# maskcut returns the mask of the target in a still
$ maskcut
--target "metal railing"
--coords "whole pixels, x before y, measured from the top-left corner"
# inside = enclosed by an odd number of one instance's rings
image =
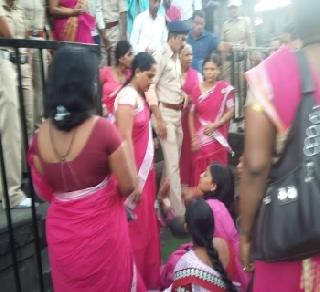
[[[47,65],[44,60],[43,54],[43,50],[51,50],[53,51],[64,45],[81,46],[85,46],[92,50],[100,56],[100,51],[99,46],[95,45],[62,42],[16,39],[8,39],[0,38],[0,49],[5,49],[9,48],[14,51],[17,59],[20,60],[21,55],[20,50],[22,48],[34,49],[39,50],[40,54],[41,70],[41,79],[42,83],[43,99],[45,98],[44,90],[45,78],[45,68]],[[1,140],[2,132],[0,135],[0,164],[3,193],[3,199],[6,205],[5,212],[7,223],[7,230],[9,238],[10,251],[15,284],[15,290],[19,292],[23,291],[20,274],[18,258],[16,250],[16,241],[14,231],[14,224],[12,216],[12,209],[8,207],[10,204],[8,185],[6,173],[6,168],[3,145]],[[26,164],[27,170],[27,176],[29,184],[30,194],[32,200],[31,213],[36,262],[37,266],[38,291],[44,292],[43,267],[42,263],[41,248],[37,210],[35,200],[35,192],[32,186],[32,182],[30,169],[27,162]],[[26,113],[24,101],[24,94],[22,84],[22,77],[21,62],[16,62],[18,83],[18,90],[20,114],[22,129],[22,145],[24,145],[25,158],[27,157],[28,145],[28,137],[27,130]],[[101,113],[100,101],[99,104],[97,111]],[[99,100],[101,100],[101,96],[97,96]]]
[[[249,47],[243,48],[236,46],[231,49],[231,51],[226,62],[230,62],[230,75],[226,77],[230,82],[236,89],[236,97],[235,102],[236,106],[235,121],[241,121],[244,117],[244,109],[245,101],[247,94],[248,87],[244,75],[245,72],[249,70],[255,66],[269,55],[270,48],[264,47]]]

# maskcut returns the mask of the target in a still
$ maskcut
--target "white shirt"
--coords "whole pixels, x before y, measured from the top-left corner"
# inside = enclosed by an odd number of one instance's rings
[[[150,14],[148,9],[138,15],[134,21],[132,30],[130,38],[130,42],[132,46],[135,53],[147,51],[153,54],[154,53],[162,49],[162,47],[166,44],[168,36],[168,32],[166,26],[165,19],[164,15],[158,13],[156,18],[154,20]]]
[[[192,18],[193,12],[193,11],[198,10],[202,10],[202,0],[172,0],[172,5],[173,5],[179,8],[181,13],[181,20],[188,20]]]
[[[94,36],[98,35],[97,28],[100,30],[101,30],[105,29],[105,25],[102,7],[102,1],[100,0],[89,0],[88,3],[88,10],[90,14],[96,18],[96,28],[91,32],[92,36]]]

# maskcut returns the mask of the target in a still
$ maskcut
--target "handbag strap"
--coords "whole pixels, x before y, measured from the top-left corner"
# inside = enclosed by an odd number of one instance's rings
[[[307,94],[313,93],[314,92],[314,88],[312,76],[312,72],[311,72],[309,63],[304,53],[300,50],[296,52],[299,68],[301,87],[301,93],[303,97]]]

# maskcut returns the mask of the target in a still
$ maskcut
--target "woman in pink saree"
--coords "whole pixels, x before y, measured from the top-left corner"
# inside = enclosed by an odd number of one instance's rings
[[[116,60],[116,64],[112,66],[105,66],[100,69],[100,80],[102,84],[103,98],[102,97],[103,106],[105,110],[105,114],[110,121],[114,122],[114,105],[115,99],[118,93],[123,86],[124,83],[128,80],[131,75],[131,65],[134,57],[132,47],[128,41],[118,41],[115,52]]]
[[[96,107],[96,94],[94,85],[97,77],[98,57],[84,48],[64,47],[56,52],[48,75],[48,89],[45,107],[48,118],[41,126],[33,138],[28,157],[32,172],[33,184],[38,195],[50,203],[46,219],[46,234],[54,291],[58,292],[145,291],[143,284],[139,279],[135,265],[128,232],[127,216],[123,204],[125,198],[134,188],[134,173],[127,159],[127,149],[114,125],[104,119],[93,114]]]
[[[241,177],[240,192],[241,232],[241,247],[243,267],[247,270],[255,270],[253,292],[279,291],[286,292],[313,292],[320,291],[320,255],[305,260],[274,262],[256,261],[252,264],[250,256],[250,249],[254,225],[257,212],[267,185],[267,179],[271,165],[279,156],[287,139],[288,131],[294,120],[301,96],[301,82],[297,57],[295,51],[285,45],[256,67],[245,74],[249,83],[249,92],[245,114],[246,122],[245,148],[244,155],[244,165]],[[294,0],[292,4],[294,9],[297,32],[305,45],[302,51],[307,58],[313,72],[313,83],[315,90],[314,94],[316,101],[320,104],[320,33],[319,29],[320,21],[317,11],[320,11],[320,2],[316,0]]]
[[[192,160],[192,185],[197,185],[201,174],[213,162],[218,162],[225,165],[228,163],[228,152],[232,151],[227,141],[229,122],[234,117],[234,88],[225,81],[217,80],[220,73],[220,59],[216,56],[209,56],[203,63],[203,77],[204,81],[198,86],[194,88],[192,93],[193,105],[189,115],[189,124],[193,155]]]
[[[192,178],[192,154],[190,133],[189,126],[189,114],[191,107],[191,94],[195,86],[198,86],[202,79],[202,75],[191,67],[192,63],[192,46],[186,44],[182,50],[180,54],[181,67],[183,84],[182,89],[186,95],[186,105],[182,111],[182,116],[181,121],[183,133],[183,139],[181,149],[180,165],[180,169],[181,183],[186,186],[191,186]]]
[[[159,225],[155,210],[156,189],[155,172],[153,165],[154,149],[150,119],[150,112],[144,97],[144,94],[148,89],[156,72],[155,61],[149,53],[139,53],[132,62],[132,70],[133,74],[128,83],[118,94],[115,103],[116,119],[116,123],[122,135],[127,142],[131,156],[135,162],[135,167],[137,175],[137,183],[135,191],[130,195],[126,202],[126,206],[132,211],[132,219],[129,223],[129,233],[138,270],[143,279],[145,285],[148,290],[153,290],[158,291],[160,287],[159,279],[160,275],[160,250]]]
[[[64,41],[86,43],[94,43],[91,33],[94,28],[96,24],[95,19],[88,11],[87,2],[89,0],[49,0],[49,11],[53,18],[52,23],[52,28],[53,36],[54,40],[59,41]]]
[[[243,271],[240,261],[240,244],[239,235],[236,229],[233,219],[230,214],[234,200],[234,179],[231,170],[227,167],[214,163],[208,167],[201,177],[197,188],[188,188],[184,191],[183,196],[185,204],[188,204],[192,199],[202,197],[205,199],[212,210],[214,218],[214,237],[221,238],[225,240],[228,244],[233,256],[231,265],[233,268],[229,275],[232,281],[240,283],[241,287],[240,291],[246,291],[251,275]],[[173,273],[177,262],[185,253],[189,251],[192,245],[190,242],[182,245],[175,251],[171,254],[166,264],[161,267],[161,282],[162,288],[166,288],[170,286],[173,280]],[[159,192],[161,200],[160,204],[162,212],[166,219],[167,223],[174,235],[178,236],[185,235],[184,224],[184,220],[175,216],[172,209],[171,210],[166,201],[166,194],[162,187]]]

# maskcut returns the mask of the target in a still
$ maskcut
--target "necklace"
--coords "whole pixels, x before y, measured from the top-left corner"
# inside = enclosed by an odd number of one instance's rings
[[[50,139],[52,146],[52,147],[54,154],[59,161],[61,162],[65,162],[71,151],[72,147],[74,143],[75,133],[76,135],[76,130],[73,131],[70,143],[68,147],[66,152],[62,154],[58,151],[54,142],[52,128],[51,124],[49,124],[49,133]]]

